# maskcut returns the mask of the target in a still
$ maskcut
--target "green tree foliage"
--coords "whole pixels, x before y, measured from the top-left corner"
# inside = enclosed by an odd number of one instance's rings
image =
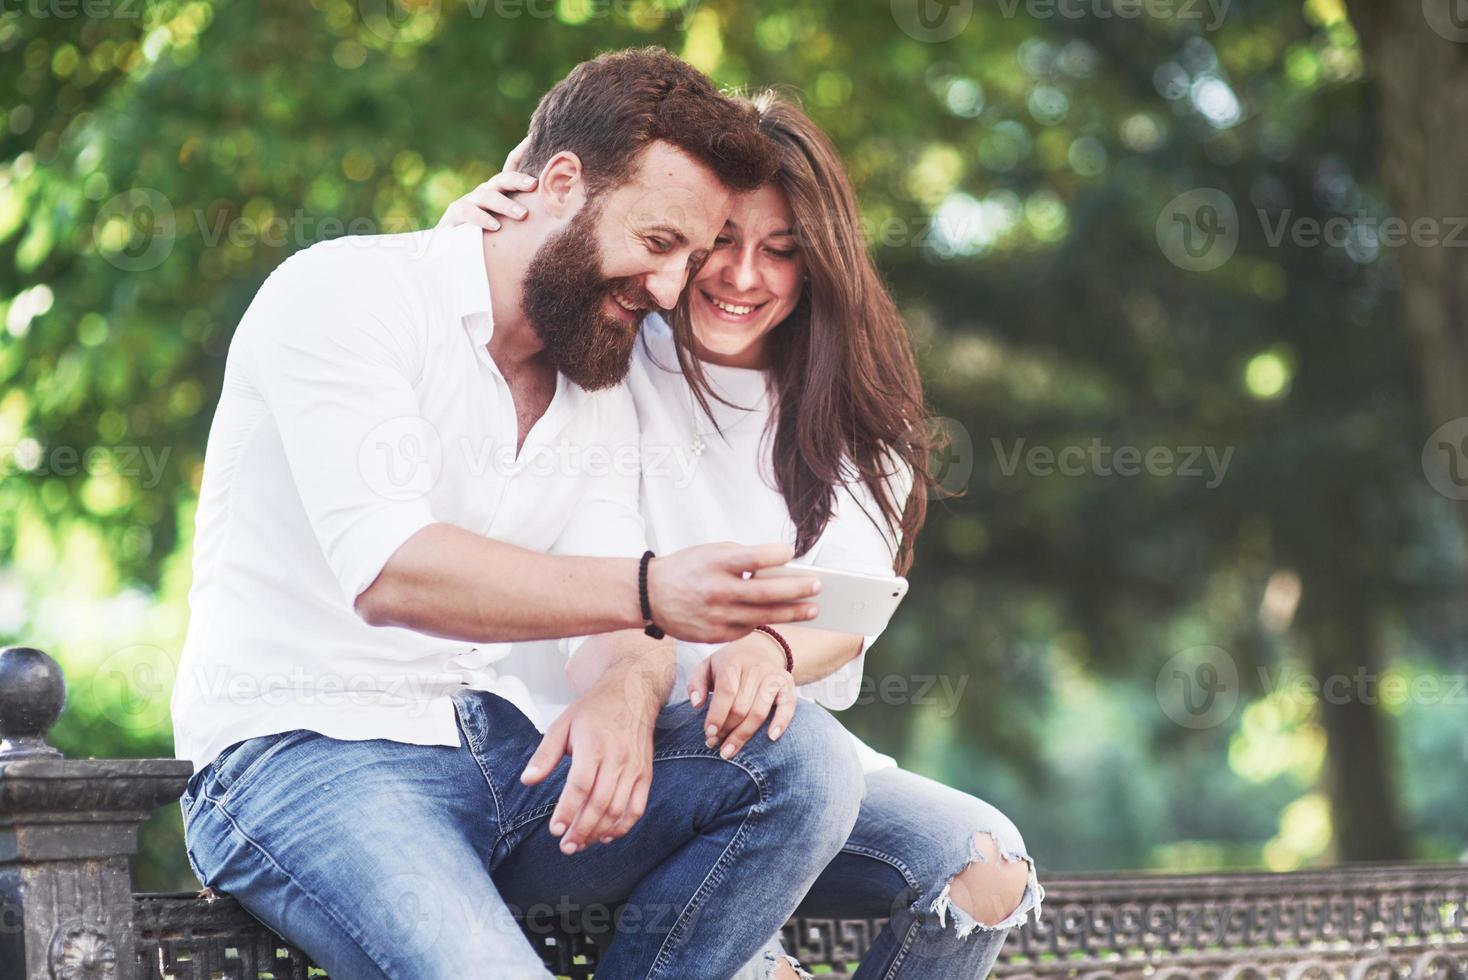
[[[208,428],[232,329],[261,281],[288,253],[330,237],[425,227],[460,193],[497,170],[543,92],[577,62],[605,49],[655,42],[680,53],[728,85],[777,84],[794,93],[838,144],[859,189],[871,241],[914,329],[936,413],[956,438],[943,475],[962,495],[934,503],[906,606],[869,662],[873,688],[847,720],[881,749],[1004,806],[1047,867],[1316,863],[1333,858],[1455,854],[1463,845],[1463,791],[1433,775],[1463,767],[1462,716],[1446,692],[1463,672],[1462,552],[1451,503],[1432,489],[1419,460],[1426,429],[1398,302],[1400,248],[1384,241],[1371,90],[1357,38],[1338,0],[1109,3],[774,0],[316,0],[300,3],[29,0],[0,14],[0,549],[0,633],[52,648],[67,667],[73,697],[54,740],[72,755],[171,755],[166,700],[187,611],[189,536]],[[149,826],[144,886],[188,882],[172,812]],[[1182,682],[1208,687],[1223,707],[1202,720],[1167,709]],[[1381,697],[1381,675],[1442,682],[1442,696]],[[1320,697],[1309,684],[1361,672],[1377,696]],[[1334,220],[1333,243],[1311,241],[1310,223]]]

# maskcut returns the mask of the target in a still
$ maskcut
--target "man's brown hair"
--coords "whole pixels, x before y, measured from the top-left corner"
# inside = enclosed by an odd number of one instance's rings
[[[660,139],[674,145],[708,167],[733,192],[754,190],[771,179],[778,161],[773,147],[761,130],[755,109],[720,94],[706,75],[660,47],[647,47],[611,52],[580,64],[542,97],[531,120],[528,146],[520,169],[537,174],[556,153],[569,150],[581,159],[589,192],[594,195],[631,176],[635,159],[651,143]]]

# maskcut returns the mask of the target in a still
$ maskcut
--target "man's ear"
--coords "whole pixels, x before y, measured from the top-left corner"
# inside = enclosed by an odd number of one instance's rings
[[[586,202],[586,189],[581,162],[576,154],[568,151],[562,151],[555,154],[544,166],[539,176],[536,192],[551,216],[558,218],[564,218],[576,212]]]

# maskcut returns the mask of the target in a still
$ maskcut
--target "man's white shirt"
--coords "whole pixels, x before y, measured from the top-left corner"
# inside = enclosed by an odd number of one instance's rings
[[[340,238],[296,253],[272,273],[251,303],[230,345],[223,386],[208,440],[195,529],[191,616],[171,703],[176,755],[202,769],[227,745],[254,736],[304,727],[340,739],[386,738],[415,744],[460,745],[450,694],[466,686],[491,691],[511,701],[543,730],[563,704],[562,662],[513,671],[500,668],[511,644],[460,642],[363,622],[352,607],[398,547],[422,528],[439,521],[529,549],[560,554],[640,554],[645,535],[638,507],[639,462],[637,414],[624,386],[590,394],[560,375],[552,402],[516,454],[517,417],[508,385],[485,347],[494,330],[480,228],[466,225],[411,234]]]

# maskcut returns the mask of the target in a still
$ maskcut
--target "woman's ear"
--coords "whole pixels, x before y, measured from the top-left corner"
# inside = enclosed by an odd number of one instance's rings
[[[560,151],[550,159],[540,173],[536,192],[549,214],[557,218],[564,218],[576,212],[586,201],[586,190],[581,161],[577,155],[568,151]]]

